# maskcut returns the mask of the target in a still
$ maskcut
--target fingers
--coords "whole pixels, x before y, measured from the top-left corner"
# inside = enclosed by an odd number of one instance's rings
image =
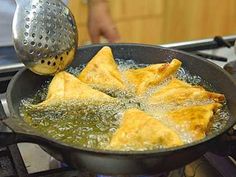
[[[108,42],[112,43],[119,42],[120,40],[120,36],[118,32],[118,31],[115,26],[112,25],[111,27],[110,25],[108,26],[105,25],[100,27],[94,26],[92,27],[91,25],[89,28],[89,34],[91,38],[92,43],[99,43],[100,41],[100,37],[103,36]]]
[[[109,10],[106,0],[93,0],[95,1],[90,1],[88,21],[88,27],[90,36],[93,43],[97,43],[100,42],[100,36],[102,36],[109,42],[116,42],[120,40],[120,37],[118,32],[112,20]]]
[[[99,43],[100,41],[100,32],[97,28],[89,27],[88,30],[89,28],[89,33],[91,40],[92,43]]]
[[[120,36],[116,27],[114,26],[110,26],[112,27],[106,28],[104,30],[103,35],[108,41],[109,42],[114,43],[120,41]]]

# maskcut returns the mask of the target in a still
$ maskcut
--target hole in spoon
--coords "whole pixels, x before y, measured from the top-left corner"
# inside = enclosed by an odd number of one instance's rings
[[[23,42],[24,45],[27,45],[27,41],[25,39]]]
[[[33,41],[31,41],[31,45],[34,46],[35,44],[35,42]]]
[[[41,56],[41,52],[39,51],[37,51],[37,55],[40,56]]]

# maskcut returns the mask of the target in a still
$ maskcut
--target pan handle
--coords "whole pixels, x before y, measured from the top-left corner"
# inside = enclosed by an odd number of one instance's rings
[[[22,120],[18,118],[10,117],[12,118],[6,118],[11,116],[10,115],[9,110],[6,103],[6,95],[4,94],[0,94],[0,147],[4,147],[9,145],[14,144],[21,142],[27,142],[39,144],[43,146],[52,147],[54,148],[56,143],[53,143],[53,141],[44,137],[37,133],[32,129]]]
[[[2,147],[17,143],[16,138],[16,134],[9,128],[1,122],[0,125],[0,147]]]
[[[216,154],[221,155],[234,157],[232,158],[236,159],[236,125],[234,125],[234,127],[228,132],[223,135],[219,138],[217,143],[217,147],[213,147],[213,149],[212,151]]]
[[[42,146],[51,148],[56,150],[61,148],[66,149],[67,147],[60,144],[54,142],[54,140],[45,137],[39,133],[35,132],[34,129],[32,129],[23,121],[17,118],[8,118],[0,122],[0,147],[4,147],[9,145],[18,143],[22,142],[26,142],[38,144]]]
[[[23,124],[25,123],[16,118],[6,118],[11,116],[10,115],[6,100],[6,94],[0,94],[0,147],[9,146],[7,145],[15,144],[21,142],[31,142],[39,144],[39,143],[43,144],[47,144],[43,140],[37,141],[35,141],[39,139],[37,135],[35,135],[34,131],[31,130]],[[36,140],[33,138],[37,137]]]
[[[13,144],[15,144],[21,142],[30,142],[34,141],[35,142],[32,138],[36,136],[29,130],[30,131],[24,131],[24,128],[20,128],[20,126],[22,126],[17,119],[12,118],[8,118],[3,120],[0,122],[0,145],[1,147],[6,146]]]
[[[8,108],[5,103],[6,103],[6,95],[4,94],[0,94],[0,147],[4,147],[9,145],[18,143],[22,142],[26,142],[38,144],[42,146],[48,147],[56,150],[61,149],[70,149],[70,147],[65,145],[60,144],[49,138],[37,132],[32,128],[31,128],[22,120],[18,118],[10,117],[10,114]]]
[[[19,139],[17,134],[10,129],[4,122],[4,121],[8,119],[6,118],[10,116],[9,111],[6,100],[6,94],[0,94],[0,147],[1,147],[17,143],[19,142],[18,139]]]
[[[6,96],[5,94],[0,94],[0,121],[1,119],[0,124],[0,144],[1,148],[3,146],[11,145],[9,144],[14,144],[16,141],[16,134],[8,127],[3,123],[3,119],[4,120],[6,119],[9,112],[8,107],[7,109]]]

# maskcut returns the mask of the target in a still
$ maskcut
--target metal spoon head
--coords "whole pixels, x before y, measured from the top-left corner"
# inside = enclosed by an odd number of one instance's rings
[[[77,44],[78,39],[76,23],[72,14],[65,4],[59,0],[16,0],[17,6],[14,16],[13,23],[13,38],[15,50],[18,57],[25,65],[29,69],[38,74],[44,75],[53,74],[65,69],[72,61],[74,58],[78,43]]]

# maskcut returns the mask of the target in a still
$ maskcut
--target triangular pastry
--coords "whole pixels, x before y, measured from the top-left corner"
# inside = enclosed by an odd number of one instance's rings
[[[116,150],[138,150],[151,149],[157,147],[171,147],[175,146],[182,145],[182,141],[176,132],[164,125],[158,120],[154,118],[142,111],[134,108],[125,111],[123,116],[121,120],[120,126],[113,135],[110,143],[109,148]]]
[[[94,86],[99,89],[108,89],[115,90],[124,89],[125,87],[122,80],[120,70],[119,72],[118,67],[115,61],[110,47],[105,46],[92,58],[86,66],[81,72],[78,76],[78,77],[81,81],[90,85]]]
[[[150,98],[148,99],[149,103],[156,104],[170,104],[181,105],[184,103],[197,103],[200,101],[208,101],[206,100],[217,102],[223,102],[225,99],[224,95],[218,93],[206,91],[203,87],[197,86],[192,86],[192,85],[180,80],[174,78],[165,86],[164,86],[159,90],[152,94]]]
[[[182,108],[168,113],[167,117],[172,120],[178,125],[186,129],[186,131],[190,133],[192,136],[194,140],[198,140],[204,138],[211,122],[212,122],[214,113],[216,111],[221,107],[221,104],[217,103],[212,103],[212,104],[197,106],[191,106]]]
[[[143,94],[146,91],[150,88],[157,85],[166,79],[170,76],[176,73],[177,71],[180,67],[181,66],[181,62],[179,60],[175,59],[174,59],[169,63],[155,64],[148,66],[144,68],[132,69],[127,70],[125,73],[126,78],[128,82],[128,83],[132,84],[135,88],[135,92],[139,95]]]
[[[75,76],[64,71],[63,72],[57,73],[54,77],[49,85],[46,100],[37,105],[49,105],[59,103],[65,101],[77,100],[78,101],[87,101],[85,100],[97,102],[106,101],[112,101],[117,100],[114,98],[109,96],[102,92],[95,90],[86,84],[82,82],[76,77]]]

